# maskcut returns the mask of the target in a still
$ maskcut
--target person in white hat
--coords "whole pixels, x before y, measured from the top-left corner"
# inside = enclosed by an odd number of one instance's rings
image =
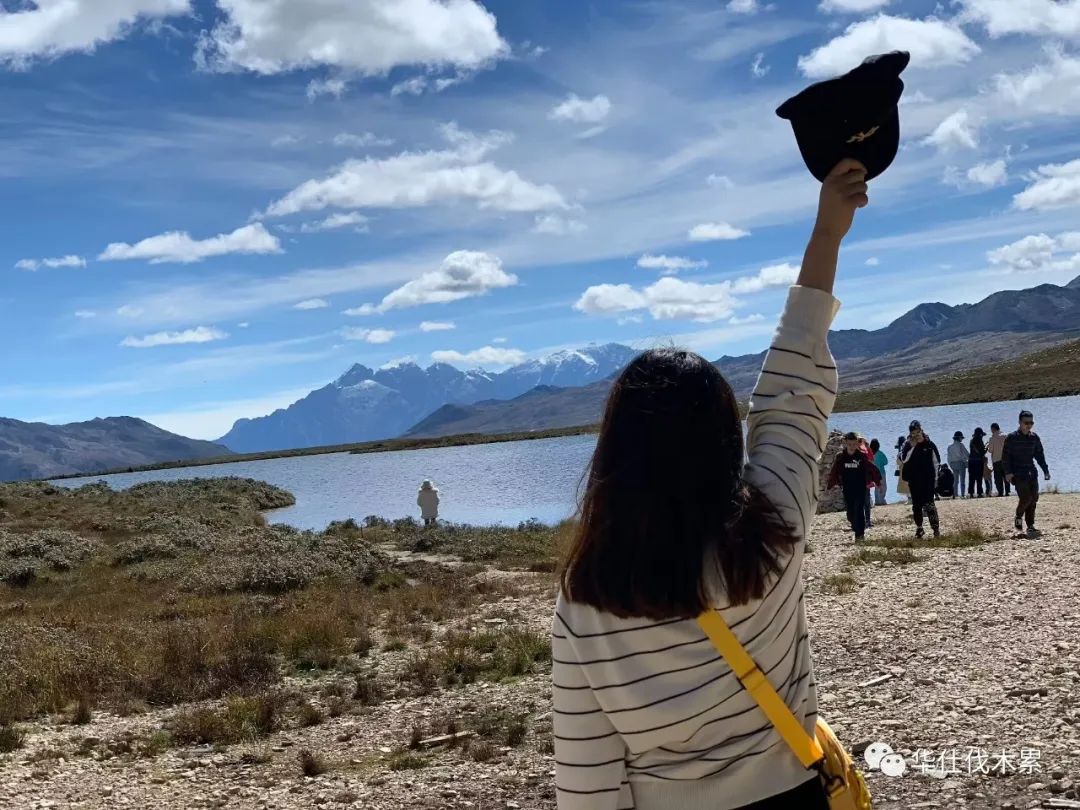
[[[439,490],[435,488],[430,480],[424,480],[418,491],[417,504],[421,510],[421,516],[424,522],[425,526],[431,526],[435,524],[438,518],[438,509],[440,502]]]

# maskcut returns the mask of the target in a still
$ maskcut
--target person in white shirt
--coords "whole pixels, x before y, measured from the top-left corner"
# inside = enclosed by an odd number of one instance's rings
[[[716,608],[808,733],[814,733],[818,704],[803,595],[802,560],[819,493],[818,463],[828,438],[827,420],[835,402],[838,379],[826,336],[840,303],[832,296],[839,248],[858,208],[868,204],[864,167],[854,160],[843,160],[821,187],[817,221],[750,403],[745,449],[737,399],[721,372],[698,355],[675,349],[650,350],[632,361],[612,387],[592,460],[575,533],[564,560],[553,625],[553,712],[558,810],[781,810],[828,810],[818,772],[804,768],[694,620],[705,609]]]
[[[430,480],[424,480],[418,491],[417,504],[421,510],[421,515],[424,522],[425,526],[432,526],[437,522],[438,516],[438,510],[440,502],[439,490],[435,488]]]

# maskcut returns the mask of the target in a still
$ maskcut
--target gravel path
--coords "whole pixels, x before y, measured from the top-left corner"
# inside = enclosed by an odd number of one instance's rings
[[[856,589],[839,594],[822,587],[827,577],[842,571],[853,546],[839,514],[818,516],[805,574],[822,712],[849,748],[880,740],[907,757],[908,773],[895,778],[874,771],[868,775],[877,809],[1080,807],[1080,496],[1051,495],[1039,504],[1044,539],[1032,540],[1011,537],[1011,498],[941,503],[944,529],[967,520],[1006,538],[973,548],[916,550],[921,559],[911,564],[872,563],[850,567]],[[105,756],[125,733],[146,734],[160,728],[168,712],[152,712],[125,718],[97,714],[89,725],[77,727],[51,721],[30,725],[26,748],[0,757],[0,808],[261,808],[360,807],[372,810],[408,808],[555,808],[550,749],[550,688],[543,673],[505,684],[478,684],[390,702],[221,751],[204,748],[170,749],[154,757]],[[418,726],[434,735],[449,716],[465,720],[493,707],[528,713],[530,730],[521,746],[494,747],[490,761],[478,762],[457,747],[425,751],[426,768],[390,771],[389,760]],[[519,625],[545,631],[550,625],[550,575],[516,574],[525,595],[484,606],[482,614],[461,619],[465,626]],[[877,508],[871,537],[908,537],[913,529],[904,506]],[[296,753],[304,747],[320,753],[330,770],[314,779],[301,774]],[[328,677],[292,682],[318,704]],[[380,653],[380,673],[401,668],[408,653]],[[934,752],[933,775],[915,772],[918,749]]]

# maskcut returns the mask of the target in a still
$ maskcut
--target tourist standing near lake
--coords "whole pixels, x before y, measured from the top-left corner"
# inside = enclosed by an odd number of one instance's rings
[[[903,477],[910,487],[913,516],[916,526],[916,537],[921,538],[925,535],[923,524],[924,515],[929,521],[934,537],[940,537],[939,517],[935,501],[935,492],[938,466],[941,462],[940,454],[936,446],[923,431],[920,422],[913,420],[909,426],[909,435],[901,451],[903,462]]]
[[[750,402],[746,433],[747,461],[737,398],[722,374],[702,356],[674,349],[650,350],[631,362],[611,388],[589,471],[576,530],[563,564],[552,632],[555,764],[558,810],[730,810],[734,808],[826,810],[829,805],[817,770],[804,768],[696,621],[701,613],[722,617],[806,733],[814,734],[818,709],[801,576],[805,541],[818,501],[818,461],[825,450],[838,375],[826,336],[839,304],[831,294],[841,240],[850,227],[855,209],[867,204],[864,168],[846,159],[833,170],[821,187],[818,219]]]
[[[968,497],[975,497],[976,489],[979,497],[983,497],[984,475],[986,460],[986,446],[984,441],[985,431],[980,427],[975,427],[969,447],[968,474]]]
[[[895,448],[897,451],[896,463],[897,467],[895,474],[898,478],[897,485],[897,492],[906,497],[907,503],[911,504],[910,488],[903,475],[903,450],[906,440],[905,436],[899,436]]]
[[[1035,526],[1036,507],[1039,499],[1039,482],[1035,463],[1042,469],[1046,480],[1050,480],[1051,475],[1047,465],[1041,439],[1033,432],[1034,418],[1030,411],[1024,410],[1019,413],[1019,428],[1007,437],[1003,452],[1003,463],[1007,481],[1015,486],[1019,498],[1016,510],[1014,525],[1017,531],[1023,530],[1025,520],[1029,537],[1035,537],[1041,534]]]
[[[870,447],[874,455],[874,462],[880,474],[880,480],[876,486],[875,495],[876,505],[881,506],[886,505],[887,487],[887,476],[888,457],[881,449],[880,441],[876,438],[871,440]]]
[[[970,455],[968,449],[963,445],[964,436],[961,431],[955,431],[952,442],[947,449],[947,463],[954,476],[953,491],[953,498],[963,497]]]
[[[439,490],[435,488],[430,480],[424,480],[418,491],[417,504],[421,510],[421,515],[425,526],[432,526],[437,522],[440,499]]]
[[[988,443],[988,450],[990,454],[995,487],[999,497],[1011,494],[1011,484],[1006,479],[1003,460],[1003,453],[1006,440],[1006,436],[1001,431],[999,424],[995,422],[991,424],[991,437]]]
[[[856,543],[864,539],[865,530],[868,526],[866,501],[869,495],[868,487],[876,484],[880,478],[880,473],[867,454],[863,450],[863,444],[856,433],[850,432],[843,437],[844,449],[836,455],[828,476],[827,485],[829,489],[838,486],[842,487],[848,521],[852,529]]]

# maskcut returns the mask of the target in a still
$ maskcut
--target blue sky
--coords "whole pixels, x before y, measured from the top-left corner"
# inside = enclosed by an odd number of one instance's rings
[[[405,358],[491,368],[589,342],[680,343],[711,357],[760,350],[767,340],[811,225],[817,189],[775,107],[811,81],[845,72],[868,54],[901,47],[913,51],[901,115],[902,149],[890,171],[874,182],[841,258],[839,327],[878,328],[921,301],[973,302],[996,290],[1066,282],[1080,271],[1080,2],[1076,0],[826,0],[822,2],[544,2],[528,0],[0,0],[0,86],[4,94],[0,195],[6,226],[0,254],[0,415],[55,423],[128,413],[198,438],[221,436],[237,417],[264,414],[331,380],[356,361],[375,367]]]

